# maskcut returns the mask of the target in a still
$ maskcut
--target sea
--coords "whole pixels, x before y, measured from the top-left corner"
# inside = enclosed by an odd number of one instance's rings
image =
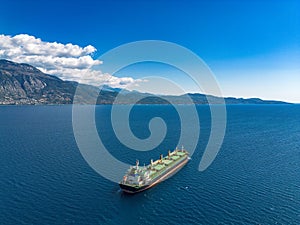
[[[132,225],[149,224],[162,225],[167,224],[268,224],[300,225],[300,105],[273,105],[227,105],[227,124],[224,140],[219,152],[210,166],[204,171],[198,171],[199,164],[207,145],[211,130],[211,114],[209,106],[205,105],[196,106],[200,125],[200,133],[198,143],[189,163],[180,171],[167,180],[146,191],[133,195],[124,194],[116,183],[96,172],[83,157],[75,139],[72,124],[72,105],[40,106],[0,106],[0,225],[42,224],[53,225],[75,224],[98,225],[110,224],[115,225],[128,224]],[[168,150],[176,148],[180,134],[181,123],[178,112],[172,105],[137,105],[132,108],[129,122],[132,133],[138,138],[145,139],[150,135],[149,122],[153,117],[161,117],[165,122],[167,129],[165,137],[159,145],[152,150],[146,151],[135,151],[120,142],[112,127],[111,116],[112,105],[103,105],[95,107],[95,117],[97,132],[103,143],[113,157],[127,164],[134,164],[137,158],[141,164],[148,164],[151,158],[158,159],[160,153],[166,154]],[[196,138],[191,128],[191,138]],[[181,105],[186,109],[193,106]]]

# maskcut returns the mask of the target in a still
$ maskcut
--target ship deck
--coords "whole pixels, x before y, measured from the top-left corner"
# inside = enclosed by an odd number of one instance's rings
[[[186,152],[182,152],[178,151],[169,156],[165,156],[162,160],[158,160],[154,162],[154,166],[150,167],[152,166],[150,164],[149,167],[150,169],[151,167],[151,171],[150,175],[151,179],[155,179],[155,178],[163,173],[168,169],[173,167],[173,166],[177,164],[187,157],[187,153]]]

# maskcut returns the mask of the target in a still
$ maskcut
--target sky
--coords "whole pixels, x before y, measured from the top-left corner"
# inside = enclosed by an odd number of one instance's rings
[[[56,75],[63,79],[78,80],[87,83],[107,83],[112,86],[125,86],[133,83],[146,82],[145,77],[155,75],[164,77],[185,86],[185,90],[192,92],[198,92],[197,88],[190,80],[188,75],[170,66],[157,63],[149,63],[133,65],[123,69],[113,75],[101,69],[101,65],[106,63],[97,58],[104,53],[120,45],[135,41],[146,40],[161,40],[175,43],[185,47],[198,55],[212,71],[224,96],[244,97],[246,98],[255,97],[300,103],[300,0],[285,1],[273,0],[251,0],[239,1],[235,0],[177,1],[158,0],[146,1],[141,0],[117,1],[98,1],[94,0],[76,1],[41,0],[29,1],[14,0],[8,1],[0,0],[1,7],[0,22],[0,57],[19,62],[29,63],[50,74]],[[93,69],[89,66],[97,64],[101,71]]]

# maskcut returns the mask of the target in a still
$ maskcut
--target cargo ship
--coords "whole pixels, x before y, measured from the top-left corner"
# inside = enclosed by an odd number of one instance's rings
[[[181,169],[190,159],[188,152],[182,148],[180,150],[176,148],[173,152],[169,151],[167,156],[160,155],[160,159],[153,161],[151,158],[151,163],[146,166],[139,166],[139,161],[137,160],[135,166],[130,166],[130,167],[120,183],[119,184],[121,188],[124,192],[132,194],[143,191],[150,188],[164,180],[168,178]]]

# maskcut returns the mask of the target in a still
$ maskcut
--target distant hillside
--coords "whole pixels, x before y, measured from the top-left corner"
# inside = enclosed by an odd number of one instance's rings
[[[36,68],[27,64],[18,64],[10,61],[4,60],[0,60],[0,104],[68,104],[72,102],[73,95],[76,88],[77,83],[62,80],[54,76],[48,75],[43,73]]]
[[[99,96],[98,94],[99,88],[70,81],[64,81],[55,76],[49,75],[42,72],[31,65],[15,63],[7,60],[0,60],[0,105],[12,105],[21,104],[25,105],[30,104],[72,104],[76,88],[80,85],[80,92],[78,95],[80,102],[84,104],[92,104],[93,100],[97,98],[97,104],[113,104],[116,96],[121,93],[124,96],[119,104],[130,104],[134,103],[134,99],[142,99],[138,104],[167,104],[171,101],[177,104],[187,104],[185,95],[177,96],[162,96],[164,99],[155,96],[150,94],[133,91],[123,91],[118,88],[112,88],[108,86],[103,86]],[[266,101],[256,98],[249,99],[235,98],[225,98],[225,102],[228,104],[285,104],[285,102],[275,101]],[[220,103],[220,98],[212,96],[206,96],[202,94],[188,94],[195,104],[208,104],[207,98],[210,98],[211,101],[216,104]]]

